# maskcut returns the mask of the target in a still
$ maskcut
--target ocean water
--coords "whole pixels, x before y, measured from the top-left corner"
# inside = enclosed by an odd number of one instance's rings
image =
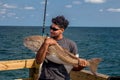
[[[104,74],[111,76],[120,76],[120,28],[118,27],[70,27],[65,31],[64,36],[75,41],[78,47],[78,52],[80,57],[87,59],[98,57],[103,59],[99,66],[98,67],[98,72]],[[42,28],[40,27],[14,27],[10,27],[0,26],[0,61],[9,60],[13,60],[18,59],[16,60],[23,59],[27,59],[34,58],[35,56],[35,54],[31,51],[28,49],[24,47],[23,42],[24,37],[32,35],[41,35]],[[0,71],[0,79],[3,80],[12,80],[16,78],[24,78],[28,77],[28,69],[20,69],[22,70],[4,71]],[[48,33],[49,33],[49,28],[46,28],[45,32]]]

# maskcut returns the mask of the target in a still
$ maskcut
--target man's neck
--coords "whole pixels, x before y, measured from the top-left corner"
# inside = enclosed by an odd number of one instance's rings
[[[52,37],[56,40],[61,40],[63,37],[63,35],[61,35],[57,37]]]

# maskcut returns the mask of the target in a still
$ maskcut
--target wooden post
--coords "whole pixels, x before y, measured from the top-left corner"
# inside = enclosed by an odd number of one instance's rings
[[[41,70],[40,71],[42,64],[37,64],[35,60],[34,63],[35,68],[33,68],[29,69],[29,77],[32,77],[33,79],[34,80],[38,80]]]

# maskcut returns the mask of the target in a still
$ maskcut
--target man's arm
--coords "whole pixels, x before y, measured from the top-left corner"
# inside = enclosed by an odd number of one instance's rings
[[[72,70],[75,71],[79,71],[86,67],[87,63],[87,61],[83,59],[79,59],[79,55],[77,54],[76,53],[76,57],[78,57],[78,65],[74,65]]]
[[[37,64],[41,64],[44,60],[46,56],[47,51],[49,46],[49,43],[48,45],[45,41],[37,52],[36,56],[36,60]]]
[[[49,46],[57,44],[57,42],[51,38],[46,38],[44,42],[40,48],[37,52],[36,56],[36,60],[37,64],[41,64],[44,60],[47,54],[48,48]]]

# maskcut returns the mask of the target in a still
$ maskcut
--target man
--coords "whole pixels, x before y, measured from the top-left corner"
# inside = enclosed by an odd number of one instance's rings
[[[69,23],[67,19],[66,20],[64,16],[58,16],[52,19],[52,25],[50,27],[50,38],[46,38],[44,42],[40,48],[36,55],[36,62],[39,64],[43,62],[41,74],[39,80],[70,80],[70,76],[66,69],[65,68],[63,64],[58,64],[50,61],[45,58],[47,54],[48,55],[50,54],[47,51],[49,46],[53,45],[58,44],[72,53],[74,53],[76,56],[77,52],[77,47],[75,43],[76,42],[72,42],[74,41],[68,39],[63,36],[63,33],[68,26]],[[80,60],[79,62],[81,65],[83,67],[87,65],[87,62],[83,60]],[[80,66],[76,65],[73,67],[77,67],[76,68]]]

